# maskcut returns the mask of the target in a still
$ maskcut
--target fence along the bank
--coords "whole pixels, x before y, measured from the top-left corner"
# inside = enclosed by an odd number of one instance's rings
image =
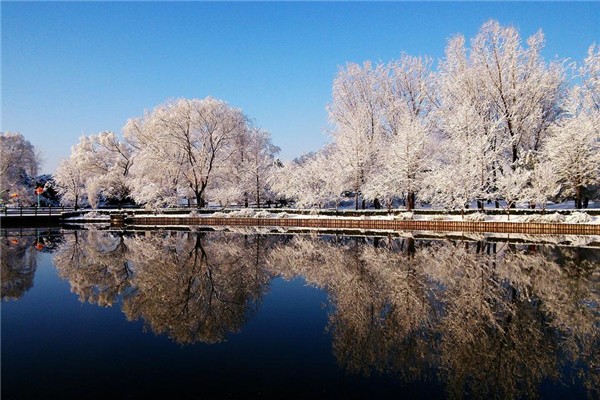
[[[459,221],[421,220],[398,220],[331,218],[263,218],[231,217],[227,218],[217,217],[179,217],[157,216],[147,217],[133,216],[129,217],[122,215],[111,215],[111,223],[116,226],[127,224],[142,226],[184,225],[199,226],[249,226],[342,229],[429,231],[491,232],[498,233],[551,234],[580,235],[600,235],[600,224],[548,223],[518,222],[502,222],[498,221],[488,222]]]

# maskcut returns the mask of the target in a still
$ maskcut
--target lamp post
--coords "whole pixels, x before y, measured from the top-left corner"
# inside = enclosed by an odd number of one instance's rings
[[[39,209],[40,205],[40,198],[41,192],[42,194],[44,190],[43,187],[38,187],[35,189],[35,193],[37,194],[37,206]]]

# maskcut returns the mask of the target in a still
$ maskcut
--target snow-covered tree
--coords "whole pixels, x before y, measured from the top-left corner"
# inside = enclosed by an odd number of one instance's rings
[[[562,185],[562,192],[565,197],[575,199],[576,208],[582,208],[584,200],[584,193],[587,187],[600,183],[600,137],[599,133],[600,119],[600,113],[596,112],[591,114],[581,113],[565,119],[553,129],[553,134],[547,141],[545,151],[557,177]]]
[[[385,139],[379,152],[382,162],[371,180],[365,184],[364,193],[366,198],[375,200],[382,198],[389,208],[394,197],[402,195],[406,197],[407,210],[412,210],[415,205],[415,196],[422,188],[425,175],[430,170],[433,150],[430,131],[417,120],[406,120],[401,126],[397,127],[395,135]]]
[[[37,174],[41,163],[41,159],[39,154],[31,143],[20,133],[4,132],[0,132],[0,199],[5,201],[10,198],[14,198],[22,200],[33,198],[33,184],[32,180]]]
[[[559,122],[552,127],[552,134],[545,144],[544,153],[551,164],[557,179],[561,183],[563,197],[574,198],[576,208],[582,208],[586,202],[586,190],[600,183],[600,49],[593,45],[588,49],[588,55],[579,71],[582,84],[572,88],[566,108],[567,113]]]
[[[431,74],[431,62],[428,58],[414,57],[403,54],[399,61],[388,64],[381,75],[380,94],[381,102],[382,122],[385,138],[379,142],[378,159],[378,167],[370,180],[365,185],[365,197],[375,200],[382,196],[389,207],[393,198],[399,195],[405,195],[408,211],[415,207],[415,195],[422,187],[425,174],[430,168],[430,161],[432,157],[432,137],[431,126],[428,118],[432,105],[433,92]]]
[[[158,106],[153,110],[142,117],[129,120],[124,129],[126,137],[137,150],[135,161],[137,165],[135,170],[138,183],[142,183],[147,187],[161,187],[154,180],[157,166],[161,166],[169,171],[169,180],[172,184],[171,191],[175,190],[178,194],[191,195],[199,207],[205,206],[206,192],[217,170],[226,163],[231,154],[231,144],[235,137],[244,133],[247,129],[247,117],[238,109],[234,109],[223,101],[208,97],[204,99],[177,99]],[[140,193],[138,188],[133,193]],[[157,179],[163,180],[164,176]]]
[[[365,184],[369,180],[376,165],[382,137],[380,88],[382,67],[373,68],[370,62],[365,62],[363,66],[351,63],[339,70],[333,84],[333,102],[327,107],[330,120],[334,127],[332,134],[335,150],[339,153],[338,158],[344,160],[344,168],[331,171],[342,174],[348,189],[353,191],[355,195],[355,208],[359,208],[359,197]]]
[[[57,170],[57,182],[61,188],[60,192],[66,195],[66,200],[78,206],[80,201],[84,196],[93,207],[97,206],[101,200],[116,200],[120,202],[124,200],[129,196],[130,190],[128,178],[132,160],[132,149],[127,143],[119,139],[114,132],[104,131],[95,135],[81,136],[78,143],[73,146],[68,162],[61,163]],[[78,187],[83,184],[83,188]]]
[[[589,112],[596,111],[600,111],[600,45],[593,44],[589,47],[587,56],[579,70],[579,76],[582,80],[581,90],[580,88],[577,93],[581,96],[581,103],[583,107],[588,109]]]
[[[86,177],[84,171],[84,167],[74,158],[66,158],[60,162],[54,174],[54,180],[57,186],[58,192],[61,197],[61,202],[65,205],[74,205],[75,209],[76,209],[80,206],[82,201],[87,199],[86,185]]]
[[[507,169],[497,178],[497,193],[504,201],[504,207],[507,212],[507,218],[510,218],[509,209],[514,207],[518,202],[527,201],[529,200],[528,189],[531,178],[531,172],[522,167],[519,167]]]
[[[471,184],[474,191],[468,198],[475,200],[482,206],[484,200],[496,199],[498,178],[519,163],[516,162],[527,153],[539,151],[547,138],[551,127],[561,115],[565,94],[564,70],[560,63],[546,64],[540,54],[544,44],[543,34],[538,32],[527,40],[527,47],[523,46],[519,33],[514,27],[502,27],[497,21],[492,20],[485,23],[467,48],[464,37],[458,34],[448,42],[446,53],[438,74],[438,96],[436,100],[435,121],[441,135],[440,152],[451,159],[463,158],[462,154],[451,156],[448,152],[453,149],[470,157],[472,162],[462,163],[463,167],[471,170],[456,170],[463,177],[474,180]]]
[[[528,201],[531,207],[539,206],[544,213],[548,200],[555,199],[559,193],[560,188],[559,179],[555,173],[552,163],[546,159],[542,159],[539,153],[529,153],[524,158],[523,165],[527,172],[529,180],[526,184],[522,195],[522,199]]]
[[[565,80],[562,64],[558,63],[547,64],[540,55],[545,43],[543,33],[539,31],[527,39],[527,47],[523,46],[521,38],[516,28],[510,26],[504,27],[494,20],[490,20],[482,25],[481,29],[471,42],[469,58],[469,69],[474,78],[475,87],[482,95],[482,99],[499,123],[501,135],[508,146],[507,157],[513,164],[528,150],[538,150],[548,133],[548,129],[561,113],[561,104],[565,94]]]
[[[298,207],[322,207],[331,202],[337,207],[342,198],[342,193],[346,188],[343,179],[343,175],[335,172],[340,166],[340,161],[335,158],[340,154],[336,150],[334,145],[329,145],[318,152],[306,154],[301,157],[290,162],[286,162],[281,168],[277,168],[271,179],[272,190],[280,197],[294,201]]]
[[[219,167],[215,178],[210,187],[211,197],[223,205],[234,202],[242,203],[247,207],[251,199],[259,207],[267,201],[272,200],[269,182],[271,173],[276,161],[275,156],[281,150],[272,143],[270,132],[257,128],[252,128],[243,134],[236,137],[232,142],[232,152],[226,163]]]
[[[281,150],[276,146],[272,144],[270,132],[259,129],[254,129],[249,132],[249,139],[246,151],[245,166],[247,183],[246,183],[247,193],[251,194],[257,206],[260,207],[261,201],[265,201],[269,198],[270,188],[269,182],[271,174],[275,165],[275,156]]]
[[[75,158],[85,177],[87,194],[90,202],[93,206],[97,205],[99,199],[114,199],[118,201],[122,201],[129,196],[130,189],[127,181],[132,159],[131,148],[127,142],[120,140],[114,132],[104,131],[96,135],[82,136],[78,144],[73,148],[71,157]]]

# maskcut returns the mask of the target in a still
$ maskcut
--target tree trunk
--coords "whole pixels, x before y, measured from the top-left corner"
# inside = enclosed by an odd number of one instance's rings
[[[411,237],[406,239],[407,245],[406,251],[409,256],[413,256],[415,254],[416,250],[415,246],[415,242],[414,238]]]
[[[195,195],[197,208],[201,208],[205,207],[205,200],[204,200],[202,191],[198,192],[196,192]]]
[[[359,208],[359,195],[357,191],[355,194],[355,210],[358,210]]]
[[[256,179],[256,207],[259,208],[260,208],[260,188],[259,181],[259,177],[257,174]]]
[[[375,198],[374,201],[374,208],[377,209],[381,209],[381,204],[378,198]]]
[[[407,206],[406,204],[407,211],[411,211],[414,209],[415,205],[415,193],[413,192],[409,192],[407,195]]]
[[[582,207],[582,198],[583,188],[582,186],[578,186],[577,185],[576,190],[575,206],[577,209],[581,209]]]

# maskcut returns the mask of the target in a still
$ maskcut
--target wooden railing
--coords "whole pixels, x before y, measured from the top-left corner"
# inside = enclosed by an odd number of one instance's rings
[[[73,211],[76,210],[72,207],[56,206],[50,206],[46,207],[6,207],[0,208],[1,211],[0,215],[5,216],[44,216],[48,216],[59,215],[65,212]]]
[[[243,218],[236,217],[226,218],[200,217],[142,217],[119,215],[111,216],[113,225],[129,224],[141,226],[187,225],[196,226],[250,226],[283,227],[318,228],[338,230],[353,229],[375,230],[438,231],[483,232],[538,234],[593,235],[600,235],[600,224],[545,223],[517,222],[495,222],[450,221],[428,220],[395,220],[323,218]]]

